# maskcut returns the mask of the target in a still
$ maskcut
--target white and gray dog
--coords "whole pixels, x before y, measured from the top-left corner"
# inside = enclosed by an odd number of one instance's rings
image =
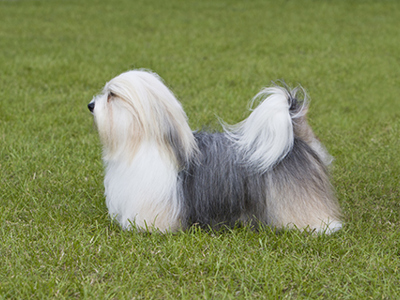
[[[299,88],[293,90],[276,86],[264,89],[252,100],[260,102],[247,119],[233,126],[224,125],[224,133],[193,132],[188,125],[187,117],[180,103],[157,75],[149,71],[135,70],[119,75],[106,84],[101,94],[95,97],[88,106],[94,117],[103,147],[103,158],[106,170],[104,179],[106,200],[110,216],[118,221],[125,230],[133,225],[142,230],[173,231],[187,228],[193,224],[214,228],[244,224],[256,225],[261,223],[276,228],[295,228],[324,233],[331,233],[341,229],[340,210],[330,182],[327,167],[331,162],[331,157],[313,133],[306,120],[307,105],[305,93]],[[302,100],[295,98],[299,91],[304,95]]]

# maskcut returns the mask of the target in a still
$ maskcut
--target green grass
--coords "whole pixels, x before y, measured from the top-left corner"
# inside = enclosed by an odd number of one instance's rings
[[[400,294],[400,205],[399,197],[400,148],[400,57],[399,52],[400,4],[396,1],[196,1],[107,1],[103,0],[73,1],[26,1],[0,1],[0,297],[6,299],[64,298],[109,299],[282,299],[397,299]],[[293,231],[276,234],[267,228],[256,233],[245,228],[226,232],[208,233],[197,229],[166,235],[124,232],[108,218],[103,194],[101,152],[97,134],[86,105],[109,79],[131,68],[148,68],[160,74],[182,102],[193,128],[209,127],[220,130],[215,114],[231,124],[247,116],[247,103],[261,88],[274,80],[283,79],[290,85],[302,84],[311,96],[310,122],[318,135],[336,159],[332,171],[332,177],[347,225],[335,235],[317,237]]]

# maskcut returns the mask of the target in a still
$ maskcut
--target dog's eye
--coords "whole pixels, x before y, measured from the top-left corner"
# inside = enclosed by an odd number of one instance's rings
[[[117,97],[116,96],[113,92],[110,91],[108,94],[107,101],[110,101],[113,97]]]

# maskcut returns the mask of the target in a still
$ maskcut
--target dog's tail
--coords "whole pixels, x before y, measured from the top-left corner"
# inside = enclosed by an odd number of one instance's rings
[[[251,103],[252,107],[256,101],[260,103],[252,112],[249,117],[240,123],[232,126],[224,126],[226,132],[236,144],[244,155],[245,159],[258,170],[263,173],[269,170],[286,156],[292,148],[294,143],[294,124],[297,119],[302,119],[307,111],[307,107],[306,94],[302,88],[296,88],[292,90],[286,87],[274,86],[275,87],[265,88],[256,95]],[[296,96],[300,90],[303,94],[303,100],[299,101]]]

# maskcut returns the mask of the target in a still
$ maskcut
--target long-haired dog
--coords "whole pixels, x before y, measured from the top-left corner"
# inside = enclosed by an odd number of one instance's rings
[[[313,133],[306,120],[307,106],[305,92],[301,101],[295,97],[301,89],[290,90],[285,87],[264,88],[254,99],[260,103],[245,120],[234,126],[224,125],[224,133],[193,132],[188,125],[187,117],[180,103],[157,75],[148,71],[134,70],[119,75],[106,84],[102,93],[94,98],[88,106],[94,117],[103,147],[103,158],[106,170],[104,179],[106,200],[110,216],[118,221],[125,230],[133,225],[144,230],[174,231],[187,228],[193,224],[207,227],[234,226],[238,223],[251,225],[264,224],[277,228],[288,228],[309,229],[318,232],[331,233],[341,228],[340,210],[326,171],[332,159],[324,147]]]

